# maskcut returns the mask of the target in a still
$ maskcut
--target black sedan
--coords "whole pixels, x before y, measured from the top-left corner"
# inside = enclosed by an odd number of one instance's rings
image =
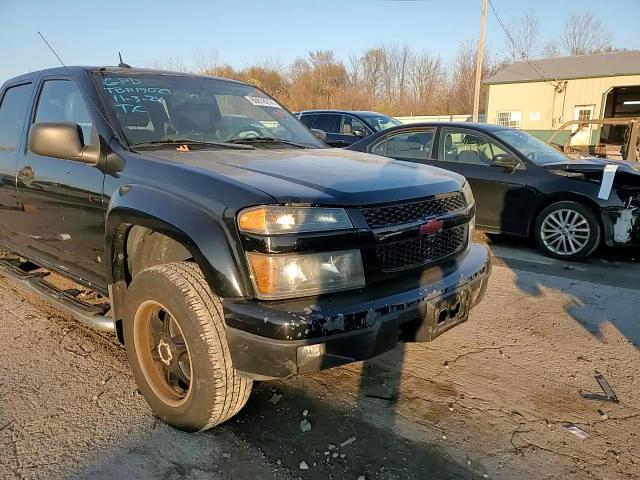
[[[326,134],[325,143],[333,147],[345,147],[375,133],[394,126],[398,126],[402,123],[394,118],[380,113],[367,111],[321,110],[306,110],[295,114],[303,124],[312,130],[321,130]]]
[[[392,157],[396,159],[429,164],[460,173],[468,179],[477,201],[477,226],[486,231],[524,237],[532,236],[543,252],[552,257],[568,260],[575,260],[587,257],[603,242],[609,245],[640,245],[640,167],[636,164],[598,159],[572,160],[546,143],[525,132],[498,125],[463,123],[421,123],[404,125],[380,132],[351,145],[348,149]]]

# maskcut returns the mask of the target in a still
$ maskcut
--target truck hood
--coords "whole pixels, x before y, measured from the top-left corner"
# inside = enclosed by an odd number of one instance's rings
[[[193,150],[189,152],[178,152],[173,149],[160,150],[139,152],[146,156],[167,160],[179,164],[181,168],[196,169],[211,176],[223,176],[242,185],[247,185],[267,193],[280,203],[303,203],[353,206],[406,200],[459,190],[465,177],[438,168],[407,162],[401,162],[373,155],[339,149],[280,149],[276,150],[260,149],[244,151],[228,150]]]

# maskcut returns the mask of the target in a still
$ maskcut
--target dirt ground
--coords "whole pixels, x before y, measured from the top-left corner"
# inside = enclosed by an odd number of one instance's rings
[[[519,478],[546,479],[640,479],[640,273],[637,264],[604,257],[584,264],[563,265],[511,244],[494,244],[495,265],[486,300],[473,312],[469,321],[429,344],[408,344],[374,360],[282,381],[258,383],[246,408],[233,420],[209,432],[189,436],[156,420],[133,383],[123,349],[112,335],[94,333],[0,278],[0,367],[0,478],[195,478],[241,478],[432,479]],[[602,394],[593,374],[602,372],[621,402],[582,399],[578,390]],[[566,428],[572,423],[588,436],[583,440]],[[299,424],[306,417],[312,429],[302,433]]]

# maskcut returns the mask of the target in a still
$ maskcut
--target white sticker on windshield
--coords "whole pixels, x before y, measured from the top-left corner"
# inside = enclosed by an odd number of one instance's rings
[[[271,99],[262,97],[250,96],[248,95],[244,97],[253,105],[265,107],[282,108],[278,103]]]
[[[616,172],[618,168],[618,165],[607,164],[605,167],[602,179],[601,186],[598,196],[601,199],[608,200],[609,198]]]

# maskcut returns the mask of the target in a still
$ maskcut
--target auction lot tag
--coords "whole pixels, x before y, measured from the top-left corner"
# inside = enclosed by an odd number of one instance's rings
[[[613,183],[618,167],[618,165],[613,165],[609,164],[611,165],[606,165],[603,174],[601,186],[598,196],[601,199],[608,200],[609,198]]]
[[[262,97],[250,96],[246,95],[245,98],[252,104],[257,106],[268,107],[278,108],[282,108],[278,103],[271,99]]]

